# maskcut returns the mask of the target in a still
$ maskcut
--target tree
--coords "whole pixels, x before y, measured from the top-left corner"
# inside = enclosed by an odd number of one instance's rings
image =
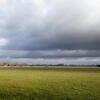
[[[97,65],[97,67],[100,67],[100,65]]]

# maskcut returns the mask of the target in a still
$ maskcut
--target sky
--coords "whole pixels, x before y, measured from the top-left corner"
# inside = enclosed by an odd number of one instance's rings
[[[59,63],[70,64],[100,64],[100,0],[0,0],[0,60],[7,61],[25,62],[29,62],[39,64],[55,64]]]

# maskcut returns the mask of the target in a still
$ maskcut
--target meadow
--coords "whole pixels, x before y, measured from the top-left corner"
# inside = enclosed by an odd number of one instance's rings
[[[0,100],[100,100],[100,68],[96,68],[95,67],[91,68],[0,68]]]

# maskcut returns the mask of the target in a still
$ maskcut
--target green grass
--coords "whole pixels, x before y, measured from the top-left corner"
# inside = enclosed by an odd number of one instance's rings
[[[28,68],[17,69],[11,68],[1,68],[0,71],[0,100],[100,100],[100,68],[57,68],[59,69],[55,68],[32,68],[28,69]]]

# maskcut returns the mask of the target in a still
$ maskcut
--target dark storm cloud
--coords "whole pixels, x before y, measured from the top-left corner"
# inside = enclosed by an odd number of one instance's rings
[[[96,50],[89,51],[85,50],[41,50],[27,51],[23,51],[19,50],[21,51],[17,50],[0,50],[0,58],[35,58],[33,59],[38,58],[45,58],[52,59],[56,58],[54,59],[61,58],[65,58],[63,59],[68,58],[72,58],[87,57],[85,58],[90,57],[100,57],[100,51]]]
[[[100,45],[99,47],[100,42],[99,25],[98,20],[99,22],[97,15],[100,16],[100,12],[99,14],[97,10],[98,6],[98,0],[94,1],[84,1],[82,0],[81,2],[78,0],[75,1],[71,0],[56,1],[56,0],[48,2],[49,1],[43,0],[30,0],[29,2],[25,0],[24,1],[22,0],[18,1],[16,0],[8,2],[5,0],[6,8],[4,11],[4,20],[3,18],[4,24],[2,24],[1,31],[0,35],[5,37],[10,41],[8,45],[4,46],[5,49],[26,50],[32,50],[36,49],[40,50],[47,49],[51,50],[56,49],[69,49],[73,50],[86,49],[86,50],[91,49],[95,50],[96,49],[100,49]],[[95,3],[97,4],[92,4]]]
[[[1,49],[7,51],[2,51],[1,57],[6,57],[8,56],[12,58],[14,57],[17,58],[58,58],[77,57],[99,57],[100,55],[100,28],[99,30],[100,24],[100,10],[99,12],[100,6],[100,1],[98,0],[68,0],[16,0],[1,0],[0,3],[0,38],[1,36],[0,47]],[[11,53],[11,52],[15,52],[16,53]],[[2,52],[6,52],[5,54]]]

